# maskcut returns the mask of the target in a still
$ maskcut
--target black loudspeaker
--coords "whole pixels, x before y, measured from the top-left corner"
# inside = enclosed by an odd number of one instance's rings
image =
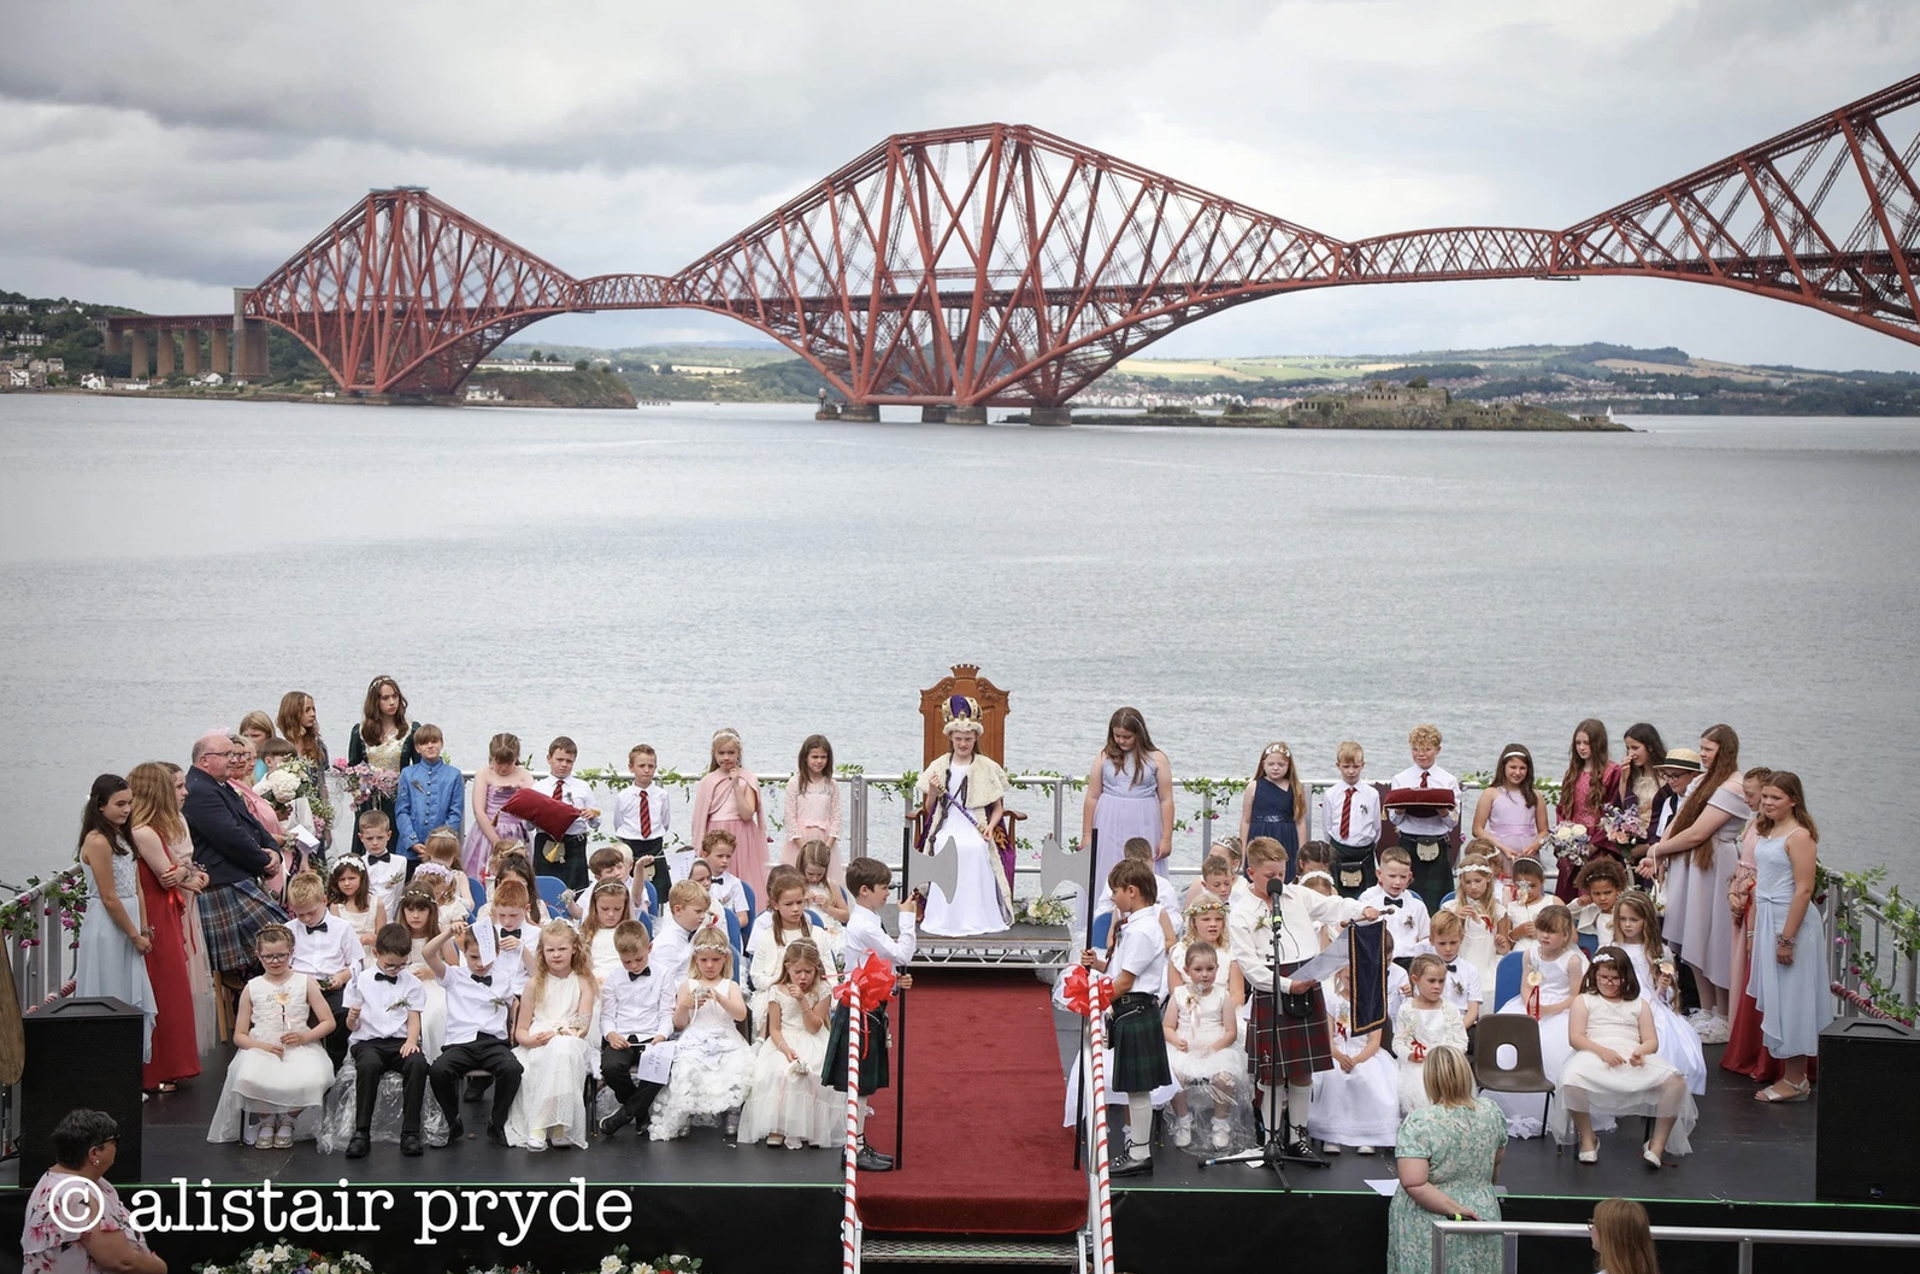
[[[65,998],[24,1017],[25,1063],[21,1081],[22,1131],[20,1143],[20,1181],[33,1184],[54,1164],[52,1132],[63,1117],[74,1108],[91,1108],[108,1114],[118,1125],[117,1158],[107,1178],[118,1185],[139,1181],[142,1168],[142,1012],[115,998]]]
[[[1920,1141],[1920,1033],[1898,1023],[1859,1018],[1837,1021],[1822,1031],[1819,1045],[1816,1126],[1816,1196],[1822,1200],[1913,1205],[1920,1204],[1920,1158],[1913,1149]]]

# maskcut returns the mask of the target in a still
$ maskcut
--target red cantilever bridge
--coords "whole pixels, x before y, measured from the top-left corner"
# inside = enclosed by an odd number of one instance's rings
[[[1341,285],[1446,280],[1639,276],[1712,284],[1813,307],[1908,342],[1920,343],[1920,186],[1920,76],[1914,76],[1563,230],[1479,227],[1420,230],[1346,242],[1028,126],[994,124],[893,136],[674,275],[573,276],[416,187],[373,191],[254,289],[236,292],[235,326],[253,331],[257,359],[263,322],[284,328],[311,349],[349,393],[451,394],[486,353],[520,329],[556,313],[686,307],[731,316],[767,334],[811,362],[852,405],[913,404],[955,408],[1022,404],[1048,419],[1115,363],[1183,324],[1266,295]],[[208,326],[214,319],[117,319],[123,330]]]

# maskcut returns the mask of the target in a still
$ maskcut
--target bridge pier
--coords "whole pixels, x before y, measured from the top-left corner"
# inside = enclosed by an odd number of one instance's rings
[[[1072,408],[1063,406],[1057,407],[1044,407],[1036,406],[1029,410],[1029,424],[1035,426],[1067,426],[1072,424]]]
[[[987,425],[987,409],[983,406],[969,406],[955,405],[945,410],[945,423],[960,425]]]
[[[841,410],[839,419],[846,421],[876,423],[881,420],[879,404],[849,402]]]
[[[174,329],[169,328],[161,328],[156,330],[155,367],[155,375],[163,380],[175,373],[176,346]]]
[[[215,328],[209,332],[210,370],[225,376],[230,375],[230,333]]]
[[[145,380],[149,378],[149,361],[148,338],[146,331],[132,330],[125,334],[130,354],[130,377],[135,380]]]
[[[235,377],[262,377],[268,376],[268,357],[267,332],[264,324],[254,320],[248,320],[234,333]]]
[[[183,362],[183,370],[189,377],[198,377],[202,372],[202,360],[199,330],[189,328],[181,330]]]
[[[942,405],[926,405],[922,407],[921,416],[922,423],[945,423],[948,419],[949,408]]]

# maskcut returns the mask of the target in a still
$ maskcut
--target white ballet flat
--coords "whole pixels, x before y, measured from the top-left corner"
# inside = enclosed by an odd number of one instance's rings
[[[1577,1157],[1578,1161],[1583,1164],[1593,1164],[1597,1163],[1599,1156],[1598,1148],[1591,1150],[1583,1150],[1578,1152]]]

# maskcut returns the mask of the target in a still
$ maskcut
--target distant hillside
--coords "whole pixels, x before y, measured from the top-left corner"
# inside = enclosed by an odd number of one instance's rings
[[[632,408],[636,406],[635,396],[621,378],[606,371],[585,371],[575,370],[556,373],[477,371],[467,381],[467,401],[474,404],[531,407],[603,408]],[[486,397],[497,393],[498,399]]]

